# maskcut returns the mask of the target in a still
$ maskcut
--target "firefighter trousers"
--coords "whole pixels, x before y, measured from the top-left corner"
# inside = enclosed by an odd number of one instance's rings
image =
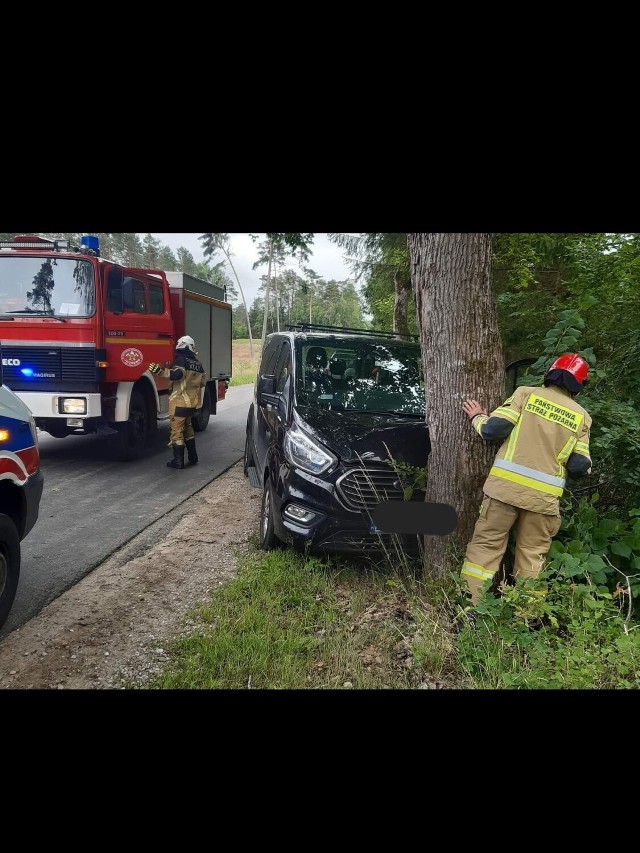
[[[472,538],[468,544],[461,574],[468,588],[473,605],[479,600],[484,583],[495,578],[507,547],[509,532],[515,522],[515,536],[516,540],[514,578],[536,578],[541,571],[553,539],[561,525],[561,517],[530,511],[510,505],[484,495]]]
[[[171,401],[169,406],[170,424],[170,438],[168,446],[184,446],[185,441],[192,439],[195,435],[192,423],[192,417],[197,410],[174,405]]]

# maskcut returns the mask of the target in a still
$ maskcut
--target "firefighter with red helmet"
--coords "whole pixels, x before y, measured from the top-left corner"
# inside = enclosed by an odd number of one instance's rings
[[[461,574],[468,588],[472,606],[479,601],[485,582],[493,580],[506,550],[510,528],[515,524],[516,537],[514,578],[535,578],[539,575],[553,539],[561,525],[559,500],[563,493],[566,475],[578,477],[591,472],[589,437],[592,420],[588,412],[573,399],[582,389],[588,375],[588,364],[577,354],[564,354],[554,361],[544,376],[544,388],[521,386],[504,403],[489,414],[474,400],[466,400],[462,405],[473,427],[484,440],[502,440],[483,488],[483,499],[472,538],[468,544]]]
[[[169,401],[170,433],[169,447],[173,447],[173,457],[167,464],[168,468],[185,469],[184,456],[186,446],[188,457],[188,462],[193,465],[197,464],[198,460],[195,444],[195,434],[192,423],[192,418],[197,412],[200,406],[201,390],[206,384],[206,374],[195,350],[195,342],[191,336],[185,335],[176,342],[174,363],[167,369],[156,363],[151,363],[148,368],[151,373],[169,379],[171,383]]]

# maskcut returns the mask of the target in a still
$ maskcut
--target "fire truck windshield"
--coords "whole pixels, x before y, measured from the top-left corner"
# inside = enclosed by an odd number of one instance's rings
[[[0,315],[34,315],[68,317],[91,317],[95,311],[95,284],[93,267],[89,261],[52,256],[42,257],[6,255],[0,251]]]

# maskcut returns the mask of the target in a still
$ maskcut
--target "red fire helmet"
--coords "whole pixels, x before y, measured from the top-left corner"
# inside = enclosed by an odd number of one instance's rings
[[[569,373],[581,384],[585,382],[588,376],[588,364],[583,358],[576,354],[567,353],[562,355],[555,360],[550,367],[547,373],[555,369],[565,370]]]

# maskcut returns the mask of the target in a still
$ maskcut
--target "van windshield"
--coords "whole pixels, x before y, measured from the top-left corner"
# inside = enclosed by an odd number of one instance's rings
[[[93,267],[89,261],[54,257],[28,257],[4,256],[0,251],[0,314],[88,317],[95,313],[95,291]]]
[[[391,340],[385,341],[364,338],[339,342],[334,338],[317,338],[296,341],[297,374],[296,391],[298,404],[305,405],[317,404],[339,410],[378,412],[391,412],[425,418],[425,395],[420,345]]]

